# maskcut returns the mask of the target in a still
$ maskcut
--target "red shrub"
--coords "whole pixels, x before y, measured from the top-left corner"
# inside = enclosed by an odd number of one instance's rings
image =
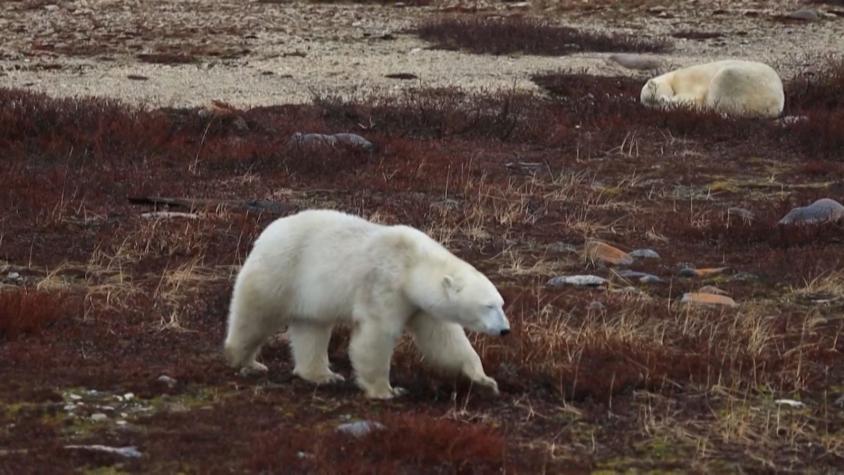
[[[10,339],[22,334],[34,333],[65,316],[71,315],[80,311],[80,302],[72,296],[65,293],[48,292],[25,288],[16,288],[18,289],[0,291],[0,337]]]

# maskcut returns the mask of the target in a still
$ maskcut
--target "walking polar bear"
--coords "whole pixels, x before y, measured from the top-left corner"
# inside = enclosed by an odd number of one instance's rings
[[[464,332],[464,328],[496,336],[509,334],[510,326],[503,310],[503,299],[495,287],[483,274],[420,231],[408,226],[384,226],[344,213],[327,210],[312,210],[276,220],[265,229],[256,241],[235,282],[224,349],[229,364],[245,374],[266,372],[268,367],[256,361],[261,345],[286,323],[295,366],[294,374],[308,381],[319,384],[345,380],[342,376],[331,371],[327,352],[333,324],[349,320],[353,325],[349,354],[358,385],[369,398],[388,399],[403,393],[404,389],[391,387],[389,379],[390,363],[395,343],[405,328],[409,330],[424,359],[440,368],[465,375],[474,383],[498,393],[497,382],[485,374],[481,361]]]
[[[724,114],[739,116],[773,118],[777,117],[782,113],[785,99],[781,79],[774,69],[763,63],[739,60],[723,60],[684,68],[669,72],[649,80],[642,89],[640,100],[645,105],[655,107],[668,107],[676,104],[711,109]]]

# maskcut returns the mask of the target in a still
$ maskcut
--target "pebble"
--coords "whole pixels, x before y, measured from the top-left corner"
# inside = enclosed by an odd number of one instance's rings
[[[17,272],[9,272],[7,275],[7,280],[14,281],[21,280],[21,275]]]
[[[791,225],[814,224],[826,222],[836,222],[844,218],[844,206],[832,199],[826,198],[822,198],[807,206],[794,208],[790,211],[780,220],[778,224],[783,225]]]
[[[678,273],[679,276],[684,277],[706,277],[722,273],[723,272],[728,269],[728,267],[710,268],[702,268],[698,269],[689,267],[683,267]]]
[[[794,408],[798,408],[805,407],[805,403],[798,401],[790,399],[778,399],[774,401],[775,403],[781,405],[785,405]]]
[[[596,287],[605,285],[608,283],[607,279],[598,276],[590,275],[575,275],[573,276],[558,276],[549,280],[546,285],[553,287],[560,287],[566,285]]]
[[[128,458],[138,458],[142,457],[142,453],[138,451],[136,447],[132,446],[122,447],[112,447],[96,444],[94,445],[66,445],[65,449],[74,449],[96,451],[119,455]]]
[[[90,416],[91,420],[96,422],[101,421],[107,420],[108,418],[107,414],[101,413],[95,413]]]
[[[339,432],[356,437],[361,437],[375,430],[381,430],[385,428],[383,424],[373,421],[356,421],[339,425],[336,430]]]
[[[170,377],[167,375],[162,375],[156,380],[158,381],[165,384],[171,388],[175,386],[177,382],[174,378]]]
[[[637,249],[630,252],[629,255],[635,258],[650,259],[660,259],[661,257],[657,252],[651,249]]]
[[[622,270],[617,272],[619,276],[628,279],[632,279],[637,280],[641,283],[650,284],[660,283],[665,282],[661,278],[655,275],[643,272],[636,271],[630,270]]]

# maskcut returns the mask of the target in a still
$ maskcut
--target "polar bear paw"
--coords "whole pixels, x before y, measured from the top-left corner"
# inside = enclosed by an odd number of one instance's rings
[[[409,392],[405,388],[399,387],[388,387],[376,388],[365,388],[366,397],[370,399],[384,400],[388,400],[405,395]]]
[[[309,373],[301,371],[294,371],[293,374],[309,382],[319,385],[338,383],[345,381],[345,377],[340,374],[331,371],[314,373]]]
[[[254,361],[240,368],[239,374],[244,377],[251,377],[265,375],[268,371],[268,367],[265,365],[256,361]]]
[[[492,378],[485,376],[480,377],[480,378],[473,380],[473,383],[492,392],[496,396],[500,395],[500,393],[497,382]]]

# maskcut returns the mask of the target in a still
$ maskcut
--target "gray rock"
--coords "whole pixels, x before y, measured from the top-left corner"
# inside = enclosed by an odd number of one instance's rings
[[[374,151],[375,147],[374,144],[359,135],[350,133],[323,134],[309,133],[305,134],[298,132],[291,136],[291,143],[298,146],[322,146],[335,148],[339,146],[351,149],[355,149],[370,152]]]
[[[335,429],[339,432],[356,437],[361,437],[375,430],[382,430],[385,428],[383,424],[373,421],[356,421],[352,422],[346,423],[340,425]]]
[[[107,415],[103,413],[95,413],[90,416],[90,420],[97,422],[104,421],[108,419]]]
[[[783,225],[790,225],[813,224],[828,222],[836,222],[844,218],[844,207],[837,201],[827,198],[822,198],[807,206],[795,208],[790,211],[780,220],[778,224]]]
[[[637,280],[641,283],[649,284],[664,283],[663,279],[655,275],[643,272],[636,271],[630,270],[622,270],[617,272],[619,276],[628,279]]]
[[[166,375],[162,375],[156,380],[158,381],[165,384],[171,388],[175,386],[177,382],[178,381],[173,378]]]
[[[806,21],[817,21],[820,17],[820,16],[817,10],[810,8],[801,8],[787,15],[791,19]]]
[[[138,451],[136,447],[132,446],[120,447],[113,447],[95,444],[96,445],[66,445],[65,449],[85,450],[101,452],[117,455],[128,458],[138,458],[142,457],[142,453]]]
[[[636,249],[629,253],[632,257],[640,259],[661,259],[660,255],[655,251],[651,249]]]
[[[607,279],[598,276],[590,275],[575,275],[573,276],[558,276],[549,280],[546,285],[553,287],[560,287],[566,285],[594,287],[602,286],[608,283]]]
[[[652,70],[657,69],[662,66],[662,61],[659,59],[654,57],[628,53],[609,54],[608,59],[628,69],[643,70]]]
[[[696,277],[697,275],[695,269],[688,267],[683,267],[677,274],[681,277]]]

